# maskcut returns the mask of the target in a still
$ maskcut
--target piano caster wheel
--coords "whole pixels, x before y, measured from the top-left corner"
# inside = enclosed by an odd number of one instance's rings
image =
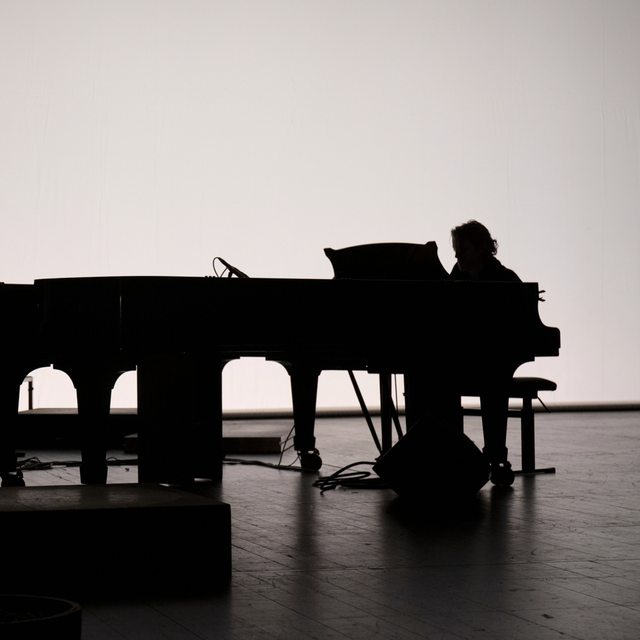
[[[23,478],[22,474],[19,470],[18,472],[14,474],[12,473],[6,474],[2,476],[2,480],[1,487],[25,487],[25,482]]]
[[[301,467],[308,470],[316,471],[320,469],[322,465],[322,460],[317,449],[312,452],[307,452],[305,453],[299,452]]]
[[[490,479],[493,484],[504,486],[511,486],[515,480],[515,475],[509,462],[502,463],[491,463],[491,474]]]

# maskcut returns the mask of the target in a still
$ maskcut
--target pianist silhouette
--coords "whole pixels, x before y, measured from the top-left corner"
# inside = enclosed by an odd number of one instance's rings
[[[449,277],[454,280],[488,281],[495,282],[517,282],[521,281],[515,272],[503,266],[496,256],[498,244],[484,225],[474,219],[451,229],[451,241],[457,260]],[[502,393],[488,392],[480,395],[483,417],[484,453],[491,465],[491,481],[496,484],[509,486],[513,483],[514,475],[507,458],[508,452],[506,445],[507,425],[506,409],[508,405],[508,398]]]
[[[517,282],[521,281],[515,272],[503,266],[496,256],[498,245],[497,241],[491,237],[489,230],[479,222],[471,220],[451,230],[451,240],[457,261],[450,274],[450,279],[459,280]]]
[[[485,376],[485,362],[468,361],[460,372],[456,367],[447,368],[446,363],[439,367],[436,375],[425,376],[424,371],[410,371],[405,376],[405,396],[407,415],[411,415],[411,423],[421,420],[455,424],[462,428],[461,395],[480,396],[484,442],[483,452],[491,467],[491,480],[494,484],[508,486],[514,482],[514,474],[508,459],[508,451],[506,446],[508,398],[507,381],[502,376],[498,382]],[[451,240],[457,261],[448,277],[449,280],[487,282],[521,282],[516,273],[502,265],[496,257],[498,244],[485,226],[473,219],[451,230]],[[474,322],[473,309],[469,309],[469,322]],[[464,331],[464,324],[460,330]]]

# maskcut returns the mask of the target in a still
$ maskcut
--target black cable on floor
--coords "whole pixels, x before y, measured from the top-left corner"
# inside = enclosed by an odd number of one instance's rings
[[[351,488],[370,489],[377,489],[388,488],[388,486],[383,480],[376,476],[372,476],[372,472],[368,471],[357,471],[347,472],[347,470],[359,465],[366,465],[373,466],[375,462],[361,461],[346,466],[329,476],[321,477],[313,483],[316,487],[320,488],[322,492],[329,489],[334,489],[339,486]]]
[[[233,465],[248,465],[261,466],[281,470],[286,470],[302,472],[309,472],[311,470],[300,467],[294,467],[293,465],[297,460],[290,465],[274,464],[256,460],[250,460],[229,458],[225,457],[222,463]]]

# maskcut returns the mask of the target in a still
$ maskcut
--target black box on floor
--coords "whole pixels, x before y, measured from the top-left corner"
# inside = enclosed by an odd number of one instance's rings
[[[373,466],[373,470],[397,493],[403,495],[440,501],[473,496],[488,482],[490,470],[488,463],[480,449],[462,432],[439,421],[428,422],[420,421],[411,429]]]
[[[118,597],[130,593],[174,594],[206,590],[228,582],[231,571],[231,530],[229,505],[175,488],[153,484],[113,484],[30,487],[4,487],[0,492],[1,539],[4,550],[0,575],[0,592],[38,594],[79,599],[94,595]]]

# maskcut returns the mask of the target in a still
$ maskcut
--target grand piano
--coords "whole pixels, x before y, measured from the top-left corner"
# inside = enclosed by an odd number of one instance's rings
[[[419,372],[432,389],[473,380],[489,389],[505,387],[518,366],[537,357],[558,355],[560,331],[543,325],[538,314],[539,289],[537,283],[481,283],[396,279],[286,279],[133,276],[39,279],[32,285],[2,285],[22,287],[16,318],[22,318],[20,344],[31,346],[4,359],[0,383],[13,389],[32,368],[49,364],[69,374],[77,391],[78,410],[83,430],[81,482],[90,484],[106,482],[106,437],[112,388],[123,371],[138,370],[139,476],[140,482],[185,483],[197,478],[220,479],[222,474],[222,370],[227,362],[240,357],[261,357],[281,363],[290,374],[295,426],[294,448],[309,460],[317,453],[314,426],[318,377],[323,370],[363,370],[382,375]],[[11,474],[12,440],[4,428],[0,451],[3,479]],[[7,393],[3,417],[17,410],[17,395]],[[4,289],[0,294],[3,306],[7,304]],[[407,413],[412,403],[407,397]]]

